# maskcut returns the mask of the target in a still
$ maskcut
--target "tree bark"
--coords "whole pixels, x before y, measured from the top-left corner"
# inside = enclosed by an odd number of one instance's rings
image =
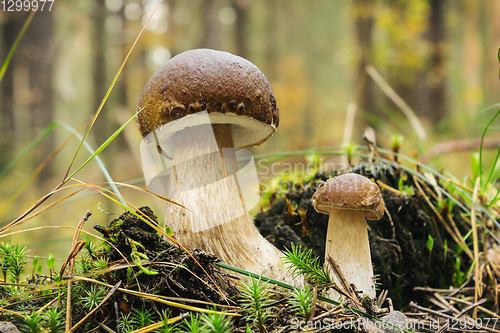
[[[244,58],[248,58],[247,49],[247,36],[248,14],[248,8],[249,0],[233,0],[233,6],[236,13],[235,35],[236,41],[236,54]]]
[[[279,10],[277,0],[266,0],[266,8],[267,16],[265,41],[266,45],[265,52],[265,62],[266,66],[265,71],[267,78],[271,81],[275,79],[278,74],[276,69],[278,53],[277,49],[278,39],[277,37],[278,17],[276,14]]]
[[[372,62],[372,29],[374,24],[373,11],[373,1],[369,0],[355,0],[353,3],[353,7],[355,26],[356,39],[360,52],[360,57],[358,65],[358,70],[357,81],[361,84],[359,92],[359,100],[356,102],[361,110],[366,110],[377,113],[375,109],[373,93],[373,82],[366,79],[366,66]]]
[[[203,15],[203,34],[201,42],[201,46],[205,48],[220,49],[221,45],[221,37],[219,21],[218,16],[218,8],[219,10],[218,2],[214,0],[205,0],[204,3],[202,15]]]
[[[25,36],[28,47],[24,50],[27,61],[29,74],[30,98],[28,105],[29,119],[29,124],[34,137],[54,121],[54,104],[53,99],[54,91],[52,82],[53,80],[53,60],[55,53],[52,41],[54,20],[53,19],[53,13],[48,11],[42,11],[36,14]],[[35,168],[54,150],[55,144],[55,138],[51,132],[35,150]],[[53,165],[49,163],[42,170],[37,179],[41,183],[53,177]]]
[[[92,36],[93,56],[93,113],[97,110],[106,92],[106,69],[105,46],[105,25],[106,13],[105,0],[95,0],[94,4],[93,19],[93,32]],[[108,123],[106,113],[102,112],[94,125],[93,133],[96,140],[96,144],[99,145],[107,139],[108,131]]]
[[[430,0],[430,12],[429,21],[428,38],[432,45],[432,49],[430,57],[430,66],[425,82],[428,88],[428,107],[421,110],[422,115],[434,123],[440,120],[447,114],[446,91],[444,46],[445,39],[444,16],[444,10],[445,0]]]
[[[8,163],[11,157],[15,140],[15,119],[14,82],[13,67],[16,61],[16,57],[13,57],[11,62],[5,73],[0,86],[0,130],[2,134],[0,137],[0,149],[2,152],[0,159],[0,168],[1,168]],[[11,19],[4,23],[1,27],[1,40],[0,51],[1,59],[6,59],[7,56],[18,34],[22,27],[23,21],[27,18],[23,16]]]

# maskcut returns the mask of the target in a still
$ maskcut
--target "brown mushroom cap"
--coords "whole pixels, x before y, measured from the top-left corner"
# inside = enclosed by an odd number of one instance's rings
[[[329,214],[331,209],[362,210],[366,212],[365,218],[372,220],[378,220],[383,216],[385,205],[378,186],[367,178],[358,174],[352,173],[348,173],[330,179],[320,185],[312,197],[312,203],[317,212]]]
[[[226,52],[204,49],[197,49],[184,52],[170,59],[155,72],[144,88],[137,109],[143,111],[139,113],[137,120],[141,134],[145,136],[149,133],[173,121],[202,111],[207,110],[212,124],[233,124],[233,138],[235,147],[249,147],[259,145],[275,132],[279,122],[279,114],[274,95],[270,85],[263,73],[254,65],[245,59]],[[188,126],[195,126],[196,122],[187,121]]]

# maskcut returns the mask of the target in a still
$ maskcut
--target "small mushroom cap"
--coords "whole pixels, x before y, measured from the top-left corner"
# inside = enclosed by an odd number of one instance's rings
[[[378,186],[367,178],[358,174],[352,173],[348,173],[330,179],[325,182],[321,183],[312,198],[312,203],[316,211],[320,213],[329,214],[331,209],[362,210],[366,212],[365,218],[372,220],[378,220],[383,216],[385,205]]]
[[[181,53],[168,61],[157,70],[144,87],[137,109],[138,111],[142,109],[137,118],[139,129],[144,137],[151,132],[177,119],[188,117],[206,109],[212,124],[232,124],[234,146],[239,148],[259,145],[275,132],[279,122],[279,114],[274,95],[270,85],[263,73],[254,65],[244,58],[225,52],[206,49],[196,49]]]

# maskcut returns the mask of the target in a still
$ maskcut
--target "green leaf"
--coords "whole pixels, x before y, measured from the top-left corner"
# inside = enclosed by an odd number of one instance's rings
[[[47,266],[48,264],[49,269],[53,269],[55,264],[55,260],[54,255],[51,251],[51,253],[49,253],[47,261]]]
[[[446,264],[446,260],[448,248],[447,239],[446,240],[445,238],[443,247],[444,249],[444,261]]]
[[[461,261],[459,257],[457,257],[455,263],[455,268],[458,272],[460,269],[461,265]]]
[[[434,240],[429,234],[428,236],[427,247],[429,251],[432,251],[434,244]]]

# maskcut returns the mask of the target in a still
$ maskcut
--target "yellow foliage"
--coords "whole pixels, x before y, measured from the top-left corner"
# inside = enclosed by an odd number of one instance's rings
[[[280,113],[280,121],[279,130],[289,141],[289,147],[297,147],[304,146],[305,141],[309,139],[302,137],[302,130],[304,126],[304,120],[313,122],[315,120],[308,115],[314,109],[312,94],[313,94],[311,84],[306,72],[302,59],[297,56],[288,56],[278,67],[277,71],[279,80],[271,82],[275,95]]]
[[[424,38],[424,34],[428,27],[429,6],[427,1],[421,0],[400,0],[389,3],[379,3],[376,9],[374,37],[375,35],[375,47],[374,52],[375,64],[380,68],[387,66],[392,75],[398,75],[403,83],[410,85],[414,83],[416,72],[425,67],[425,62],[431,49],[429,42]]]

